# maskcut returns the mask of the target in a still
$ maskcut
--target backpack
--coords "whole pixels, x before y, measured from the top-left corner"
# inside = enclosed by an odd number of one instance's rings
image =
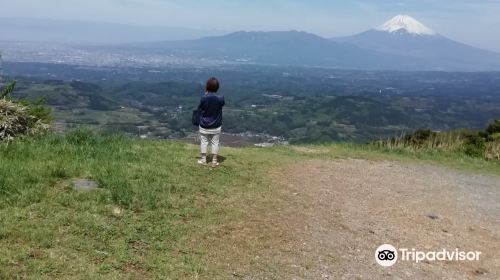
[[[192,123],[194,126],[198,126],[200,125],[200,121],[202,113],[202,111],[199,107],[198,109],[194,110],[192,116]]]

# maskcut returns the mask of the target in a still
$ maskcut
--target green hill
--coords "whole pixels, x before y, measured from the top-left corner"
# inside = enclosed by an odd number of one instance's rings
[[[65,136],[49,136],[37,139],[28,138],[9,143],[0,143],[0,257],[0,279],[24,278],[49,279],[133,279],[226,278],[231,268],[226,269],[213,265],[207,257],[211,251],[207,237],[217,232],[228,223],[241,220],[250,207],[280,205],[274,199],[277,189],[271,180],[279,167],[294,163],[349,158],[359,158],[400,162],[414,161],[448,165],[464,169],[500,174],[500,163],[451,152],[396,151],[370,146],[343,144],[279,147],[268,149],[248,148],[242,149],[224,148],[222,168],[214,169],[197,165],[198,148],[192,145],[175,142],[134,140],[118,136],[99,136],[84,130],[76,130]],[[77,179],[95,180],[99,188],[92,191],[75,191],[72,182]]]

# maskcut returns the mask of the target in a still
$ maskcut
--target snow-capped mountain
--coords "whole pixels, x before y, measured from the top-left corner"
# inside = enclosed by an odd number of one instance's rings
[[[436,33],[432,30],[412,17],[407,15],[398,15],[376,28],[374,30],[391,33],[395,33],[404,31],[410,34],[419,35],[436,35]]]
[[[364,50],[368,50],[387,55],[394,56],[394,59],[400,60],[400,68],[406,70],[434,70],[457,71],[475,71],[500,70],[500,54],[493,52],[484,50],[454,41],[432,30],[412,17],[403,15],[399,15],[391,19],[385,23],[377,27],[367,31],[350,37],[336,38],[332,39],[334,41],[353,45]]]
[[[297,66],[315,66],[341,68],[347,69],[408,70],[425,71],[429,70],[454,71],[487,71],[491,70],[500,71],[500,54],[483,50],[451,40],[432,30],[410,16],[396,16],[382,25],[357,35],[342,38],[328,39],[309,33],[294,31],[264,32],[236,32],[222,36],[200,38],[195,40],[169,41],[120,46],[120,51],[156,53],[169,56],[190,59],[194,58],[222,63],[239,63]]]

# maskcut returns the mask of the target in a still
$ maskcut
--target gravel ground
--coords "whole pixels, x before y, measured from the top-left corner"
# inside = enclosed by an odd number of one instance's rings
[[[261,198],[264,202],[247,205],[247,219],[227,226],[209,241],[218,249],[209,257],[228,273],[228,278],[252,279],[452,279],[500,279],[500,177],[476,175],[437,166],[377,161],[350,160],[310,161],[275,169],[271,174],[275,182],[276,189],[272,196]],[[420,251],[438,251],[443,249],[481,252],[480,261],[426,261],[418,263],[399,260],[393,267],[383,268],[377,264],[374,255],[378,246],[387,243],[399,248],[414,248]]]

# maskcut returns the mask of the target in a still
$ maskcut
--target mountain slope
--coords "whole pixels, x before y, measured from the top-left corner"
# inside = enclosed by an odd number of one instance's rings
[[[265,64],[269,65],[314,66],[349,69],[378,70],[402,70],[481,71],[500,70],[500,54],[479,49],[451,40],[435,32],[416,20],[408,16],[397,16],[378,27],[354,36],[332,39],[327,39],[310,33],[294,31],[266,32],[237,32],[222,36],[209,37],[193,40],[171,41],[115,46],[113,50],[118,50],[146,55],[157,54],[174,58],[193,60],[200,62]]]
[[[352,36],[332,39],[332,41],[352,44],[362,49],[379,52],[391,56],[405,56],[409,62],[405,65],[402,64],[403,68],[422,70],[463,70],[467,71],[484,70],[500,70],[500,54],[473,47],[447,38],[435,32],[409,16],[397,16],[377,28]]]
[[[316,66],[362,69],[383,68],[392,68],[397,66],[387,55],[371,50],[364,50],[349,43],[335,42],[310,33],[294,31],[266,32],[245,32],[241,31],[222,36],[201,38],[197,40],[177,41],[172,41],[138,45],[133,48],[137,50],[188,57],[194,57],[207,59],[249,63],[287,65]]]

